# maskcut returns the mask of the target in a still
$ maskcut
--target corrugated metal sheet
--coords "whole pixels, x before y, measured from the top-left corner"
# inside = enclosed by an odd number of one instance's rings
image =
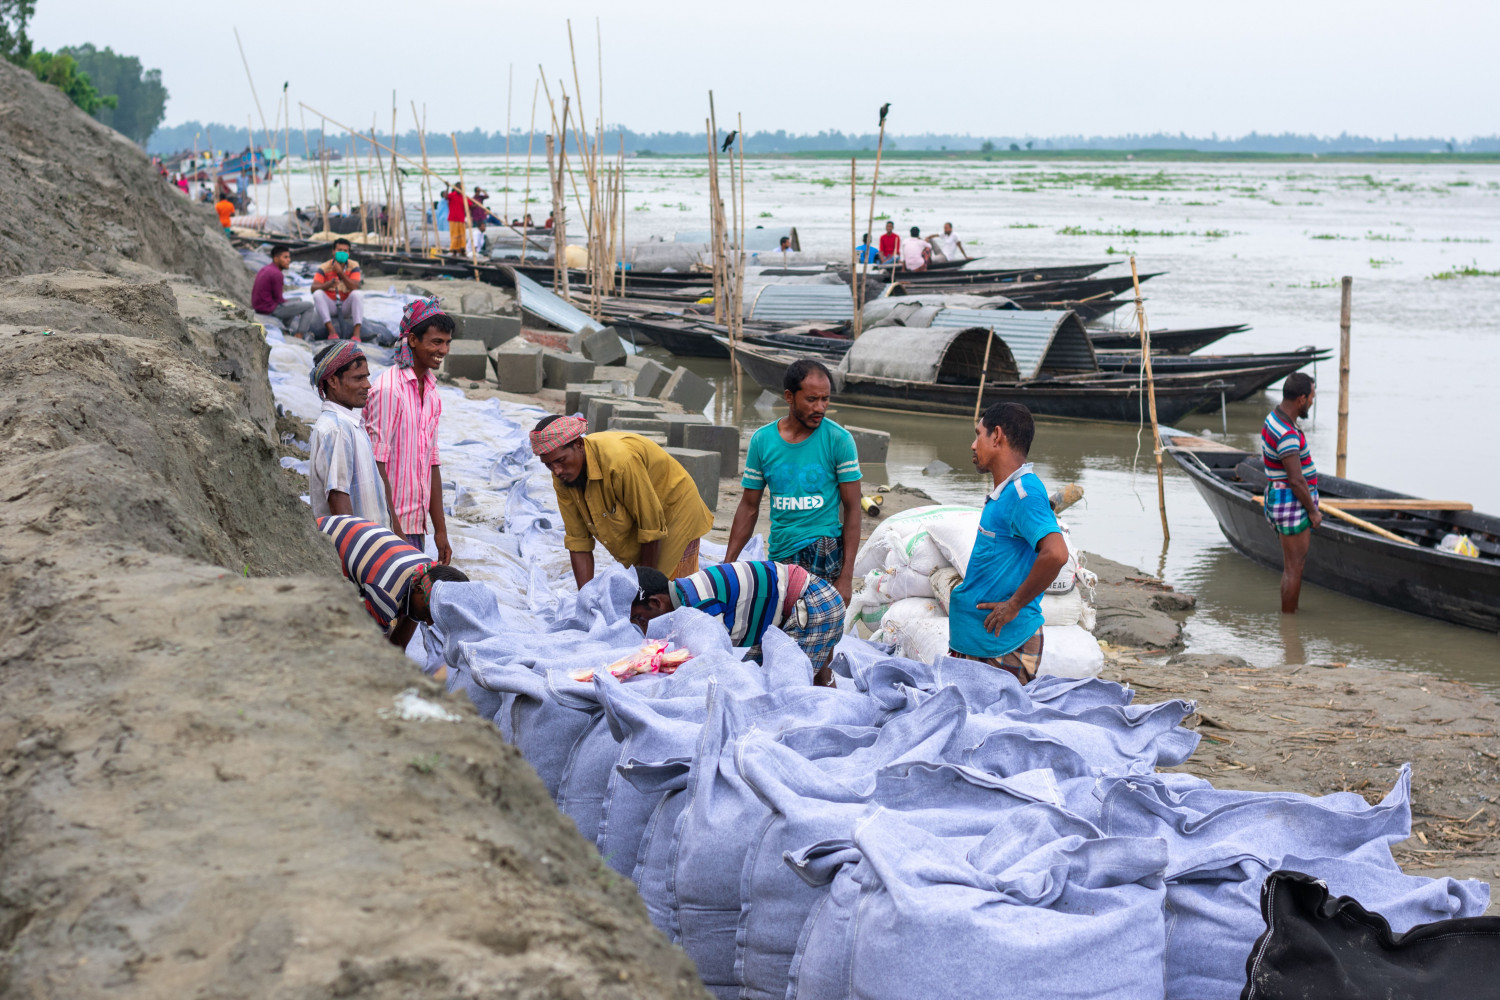
[[[600,324],[574,306],[528,277],[507,267],[507,272],[514,281],[519,306],[525,312],[555,327],[573,333],[602,328]]]
[[[844,322],[852,320],[853,312],[851,291],[846,285],[798,285],[771,284],[752,289],[747,287],[744,308],[744,318],[763,321],[794,323],[814,321],[831,322]]]
[[[983,328],[917,328],[889,326],[868,329],[852,344],[840,366],[841,372],[854,376],[868,376],[931,384],[939,381],[977,384],[987,335]],[[996,339],[991,346],[987,379],[1015,379],[1017,370],[1014,359],[1003,341]]]
[[[933,328],[962,329],[981,327],[993,330],[1011,350],[1021,379],[1039,378],[1044,372],[1096,371],[1097,363],[1083,324],[1072,311],[1034,311],[943,309],[932,320]]]

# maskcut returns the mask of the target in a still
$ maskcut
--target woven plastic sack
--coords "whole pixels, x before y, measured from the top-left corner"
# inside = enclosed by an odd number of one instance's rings
[[[1048,624],[1043,627],[1044,638],[1043,651],[1038,674],[1075,678],[1097,677],[1103,671],[1104,659],[1102,650],[1094,636],[1080,625],[1055,626]],[[1070,596],[1077,596],[1076,589]]]
[[[794,963],[788,997],[805,1000],[905,1000],[915,997],[949,1000],[987,1000],[1010,994],[1044,997],[1107,996],[1124,1000],[1157,1000],[1163,993],[1164,894],[1160,873],[1166,861],[1165,845],[1152,839],[1106,838],[1088,824],[1056,807],[1035,803],[998,811],[986,837],[937,836],[893,810],[879,810],[859,823],[848,841],[825,841],[796,853],[790,860],[808,880],[831,882],[827,897],[807,922]]]

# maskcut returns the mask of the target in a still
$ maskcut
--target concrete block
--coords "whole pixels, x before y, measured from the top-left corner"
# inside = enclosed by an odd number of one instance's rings
[[[627,397],[620,397],[609,395],[587,395],[582,397],[584,413],[590,428],[603,429],[609,427],[610,420],[616,409],[622,407]]]
[[[442,370],[455,378],[463,378],[482,382],[487,377],[487,348],[481,340],[456,339],[451,342],[449,352],[442,365]]]
[[[613,327],[606,327],[601,330],[587,330],[572,337],[569,343],[570,350],[583,355],[599,366],[621,366],[625,364],[626,353],[622,342]]]
[[[520,335],[521,325],[519,318],[507,317],[495,315],[476,315],[456,313],[451,315],[456,325],[455,339],[462,338],[483,341],[488,351]]]
[[[651,408],[638,405],[638,401],[631,398],[626,398],[610,412],[612,418],[660,420],[662,424],[662,432],[666,434],[667,422],[661,418],[667,415],[659,408]]]
[[[612,431],[626,431],[634,433],[659,435],[665,443],[667,426],[662,420],[651,418],[645,418],[623,417],[614,412],[610,418],[608,429]]]
[[[648,362],[653,363],[650,359],[643,355],[637,354],[630,354],[626,356],[625,367],[633,371],[639,372]]]
[[[693,479],[704,502],[712,512],[717,508],[719,484],[719,455],[717,451],[693,449],[669,446],[664,451],[678,461]]]
[[[888,432],[846,425],[842,425],[854,439],[859,461],[863,464],[886,464],[889,448],[890,436]]]
[[[738,427],[717,425],[710,423],[682,423],[678,425],[685,448],[716,451],[720,456],[719,474],[721,478],[736,477],[739,473],[739,452],[740,436]]]
[[[684,447],[683,426],[689,424],[706,424],[710,422],[708,417],[701,413],[689,413],[685,414],[662,414],[661,418],[668,424],[668,434],[669,442],[675,447]]]
[[[670,370],[648,358],[643,358],[637,373],[635,385],[636,396],[651,397],[659,395],[659,391],[665,384],[671,374]]]
[[[594,363],[583,356],[543,348],[542,359],[545,388],[565,389],[568,384],[585,382],[594,376]]]
[[[489,359],[494,373],[493,377],[499,389],[503,391],[522,394],[532,394],[540,391],[544,381],[543,358],[543,348],[521,339],[514,339],[489,352]]]
[[[583,411],[582,397],[589,395],[611,395],[626,396],[629,388],[622,382],[593,380],[588,382],[570,383],[565,386],[565,412],[570,414]]]
[[[678,367],[664,384],[659,394],[660,397],[679,404],[689,412],[701,412],[713,398],[715,390],[711,384],[685,367]]]

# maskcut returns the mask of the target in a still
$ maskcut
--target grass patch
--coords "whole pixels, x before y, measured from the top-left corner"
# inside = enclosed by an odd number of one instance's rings
[[[1485,270],[1478,268],[1476,262],[1469,265],[1458,266],[1426,276],[1428,280],[1454,280],[1467,277],[1500,277],[1500,270]]]
[[[1368,259],[1368,263],[1371,268],[1378,269],[1399,264],[1400,262],[1392,258],[1375,258],[1373,257]]]
[[[1310,235],[1310,238],[1314,240],[1325,240],[1329,241],[1342,240],[1350,240],[1354,237],[1348,237],[1335,234],[1322,233]]]

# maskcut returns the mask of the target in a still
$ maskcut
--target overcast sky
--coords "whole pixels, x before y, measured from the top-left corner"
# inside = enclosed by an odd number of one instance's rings
[[[506,128],[507,72],[514,65],[513,125],[526,126],[540,63],[556,93],[559,77],[574,91],[565,19],[572,17],[586,117],[599,114],[595,16],[603,31],[605,118],[640,131],[701,130],[711,87],[722,123],[742,111],[747,129],[871,131],[881,102],[892,101],[890,131],[1020,135],[1171,133],[1237,135],[1249,132],[1467,137],[1498,133],[1500,4],[1492,0],[1405,2],[1102,0],[1003,2],[757,2],[740,4],[637,1],[629,4],[400,3],[382,0],[331,6],[282,0],[213,6],[176,0],[38,0],[31,36],[43,48],[93,42],[159,67],[171,95],[166,124],[193,119],[237,122],[255,109],[231,30],[238,27],[269,120],[285,80],[292,96],[339,120],[367,128],[375,111],[390,126],[390,91],[396,89],[402,130],[412,127],[410,101],[426,105],[430,130]]]

